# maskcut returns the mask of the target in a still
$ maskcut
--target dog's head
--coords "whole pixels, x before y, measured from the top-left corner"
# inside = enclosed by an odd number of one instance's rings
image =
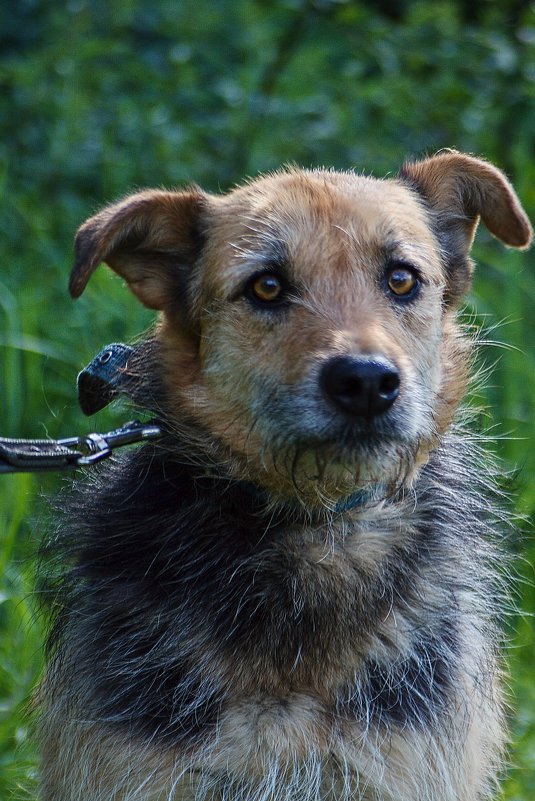
[[[194,189],[180,192],[144,191],[105,209],[82,225],[76,239],[77,256],[70,283],[71,294],[79,296],[99,262],[105,262],[122,277],[143,304],[162,312],[157,334],[162,346],[164,379],[177,425],[184,416],[195,422],[218,453],[226,453],[237,475],[254,481],[279,498],[301,493],[306,502],[337,502],[357,486],[387,487],[410,480],[451,423],[465,386],[467,349],[455,324],[455,308],[469,285],[473,266],[468,255],[479,219],[506,245],[523,248],[530,244],[531,227],[506,176],[486,162],[450,151],[419,162],[406,164],[394,180],[378,180],[346,172],[290,170],[266,176],[220,197]]]

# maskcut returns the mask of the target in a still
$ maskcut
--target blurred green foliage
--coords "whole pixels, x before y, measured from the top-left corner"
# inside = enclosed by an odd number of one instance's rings
[[[521,0],[443,0],[354,2],[350,0],[75,0],[8,0],[0,10],[0,260],[0,317],[1,435],[62,436],[113,423],[120,413],[106,410],[89,422],[82,421],[74,396],[74,374],[104,342],[133,338],[150,324],[153,315],[137,306],[118,280],[101,269],[75,307],[65,292],[75,230],[79,223],[103,203],[141,186],[174,186],[195,181],[211,191],[223,190],[247,176],[290,162],[363,170],[380,176],[395,171],[405,158],[449,146],[486,156],[508,172],[533,220],[535,210],[535,4]],[[484,395],[498,434],[505,472],[519,465],[518,509],[527,516],[520,603],[529,614],[535,611],[532,569],[535,553],[529,519],[535,508],[534,400],[535,396],[535,287],[531,256],[505,251],[481,230],[475,252],[479,267],[473,294],[468,300],[468,318],[491,330],[488,339],[509,342],[511,349],[485,348],[486,363],[497,362]],[[36,539],[26,520],[39,513],[38,488],[57,486],[58,480],[15,475],[1,478],[0,490],[0,799],[31,797],[34,756],[29,740],[25,702],[39,670],[40,622],[32,620],[33,552]],[[535,710],[533,624],[528,615],[513,618],[511,664],[518,711],[514,720],[513,770],[507,780],[504,799],[522,801],[535,797]]]

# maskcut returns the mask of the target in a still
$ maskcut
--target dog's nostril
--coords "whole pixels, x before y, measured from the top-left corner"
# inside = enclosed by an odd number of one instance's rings
[[[384,358],[339,356],[326,363],[321,372],[320,381],[323,390],[331,402],[347,413],[369,419],[386,411],[392,406],[399,394],[400,384],[400,374],[396,366]]]
[[[384,398],[391,397],[393,393],[396,398],[399,393],[400,381],[399,373],[394,369],[394,370],[385,374],[380,380],[379,385],[379,394]]]

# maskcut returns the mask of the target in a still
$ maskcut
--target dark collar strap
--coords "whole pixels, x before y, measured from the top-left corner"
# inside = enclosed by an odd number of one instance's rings
[[[135,349],[123,343],[111,343],[103,348],[83,370],[78,374],[77,381],[78,400],[83,413],[90,416],[104,408],[121,392],[127,391],[128,373],[128,362]]]
[[[341,514],[367,505],[384,497],[386,489],[383,485],[375,485],[373,489],[363,488],[356,490],[330,507],[325,507],[330,511],[336,514]],[[238,481],[237,485],[260,505],[266,506],[274,501],[268,492],[251,482],[245,481]],[[299,512],[301,508],[298,501],[281,501],[280,508],[292,512]]]

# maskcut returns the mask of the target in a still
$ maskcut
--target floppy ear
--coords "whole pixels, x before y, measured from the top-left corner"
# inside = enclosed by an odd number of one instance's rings
[[[203,244],[203,218],[208,198],[199,190],[172,192],[148,190],[128,197],[104,209],[81,226],[77,233],[75,243],[75,263],[70,277],[69,288],[71,295],[76,298],[82,294],[92,274],[100,262],[104,262],[125,279],[132,291],[145,306],[154,309],[163,309],[173,301],[181,290],[185,273],[198,256]]]
[[[425,198],[433,214],[432,223],[443,250],[450,279],[452,295],[460,296],[468,287],[472,266],[467,258],[480,217],[492,234],[508,246],[523,249],[530,245],[532,237],[532,228],[509,181],[501,171],[485,161],[453,151],[445,151],[423,161],[405,164],[401,170],[398,177],[409,184]]]

